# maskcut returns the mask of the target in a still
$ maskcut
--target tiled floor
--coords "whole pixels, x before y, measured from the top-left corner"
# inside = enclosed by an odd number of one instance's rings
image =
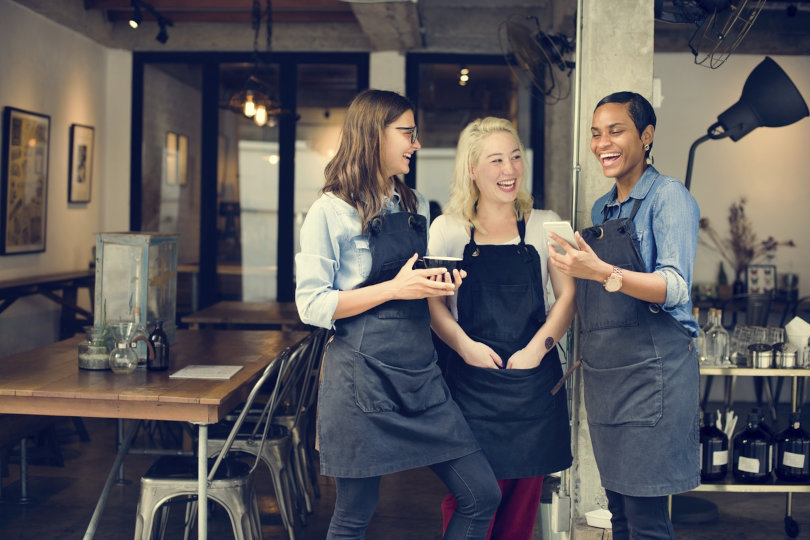
[[[32,463],[29,469],[29,494],[35,500],[27,505],[19,505],[14,501],[19,495],[19,467],[13,458],[2,481],[5,501],[0,504],[0,540],[54,540],[82,538],[114,457],[115,422],[110,420],[84,419],[92,438],[91,442],[80,442],[68,421],[59,425],[58,433],[64,467]],[[371,540],[439,540],[441,535],[440,501],[444,494],[444,488],[428,469],[420,469],[385,477],[381,489],[381,499],[367,538]],[[721,540],[725,539],[768,540],[787,538],[784,533],[785,495],[779,494],[694,493],[689,496],[711,500],[719,507],[719,519],[713,523],[692,525],[676,524],[678,540]],[[139,490],[138,478],[153,460],[155,456],[131,455],[126,458],[125,476],[128,483],[114,486],[95,537],[99,540],[133,538],[134,516]],[[324,538],[332,508],[334,492],[332,480],[321,477],[321,495],[306,527],[296,526],[296,540],[319,540]],[[264,539],[286,539],[269,483],[269,475],[259,468],[258,484]],[[799,494],[793,498],[793,514],[804,530],[798,538],[810,536],[810,494]],[[220,540],[233,537],[223,511],[214,511],[211,518],[209,538]],[[182,511],[180,507],[173,511],[168,538],[182,538],[180,522]],[[32,447],[31,461],[41,464],[50,454]]]

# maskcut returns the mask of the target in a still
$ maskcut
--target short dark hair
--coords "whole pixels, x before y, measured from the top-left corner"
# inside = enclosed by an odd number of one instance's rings
[[[627,104],[629,114],[640,136],[648,125],[652,125],[655,129],[657,120],[656,115],[652,106],[648,100],[638,93],[627,91],[622,91],[613,93],[601,99],[597,104],[594,111],[603,105],[610,103]],[[646,151],[645,156],[649,156],[652,145],[650,142],[650,150]]]

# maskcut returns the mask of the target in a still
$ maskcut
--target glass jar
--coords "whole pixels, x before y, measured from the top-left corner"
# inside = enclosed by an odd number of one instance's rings
[[[84,326],[85,340],[80,343],[78,347],[78,366],[81,369],[94,370],[105,370],[109,369],[109,358],[113,345],[112,335],[107,327]]]
[[[115,340],[115,347],[109,355],[109,366],[112,371],[118,374],[126,374],[131,373],[138,367],[138,357],[131,339],[135,325],[131,322],[119,322],[111,325],[113,336]]]

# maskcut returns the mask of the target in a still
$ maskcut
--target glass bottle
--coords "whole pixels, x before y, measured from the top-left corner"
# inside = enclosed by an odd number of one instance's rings
[[[692,314],[696,322],[698,322],[698,336],[694,340],[695,346],[697,349],[698,357],[700,365],[707,364],[706,345],[706,335],[702,327],[699,326],[699,308],[693,307]]]
[[[168,337],[163,328],[163,321],[157,320],[155,328],[149,337],[154,349],[154,353],[147,363],[147,370],[160,371],[167,370],[169,366],[169,342]]]
[[[138,367],[145,367],[149,356],[148,346],[146,342],[149,338],[149,335],[141,321],[140,311],[140,307],[133,307],[133,320],[134,326],[131,340],[135,349],[138,359]]]
[[[713,354],[712,343],[709,342],[709,334],[713,330],[715,322],[715,308],[710,308],[708,314],[706,323],[702,328],[704,333],[705,347],[705,351],[704,355],[706,364],[712,366],[720,364]]]
[[[725,433],[716,427],[714,419],[711,413],[706,412],[703,417],[704,421],[700,431],[701,478],[702,482],[716,482],[724,479],[728,471],[729,443],[728,438]]]
[[[775,474],[781,480],[791,482],[807,482],[810,478],[810,436],[800,427],[800,413],[792,412],[790,421],[790,425],[776,436],[776,459]]]
[[[731,366],[729,354],[729,334],[722,324],[722,310],[714,309],[714,320],[712,326],[706,333],[707,347],[709,355],[714,365]]]
[[[733,473],[736,480],[746,483],[760,483],[769,480],[771,475],[770,460],[771,439],[759,426],[758,414],[752,413],[747,416],[747,426],[743,431],[734,436],[733,443]]]
[[[800,357],[797,358],[797,367],[803,368],[807,369],[810,368],[810,339],[808,339],[808,343],[804,347],[802,351],[799,351]]]

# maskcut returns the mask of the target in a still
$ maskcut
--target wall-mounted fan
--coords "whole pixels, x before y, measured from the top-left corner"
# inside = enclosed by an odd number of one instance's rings
[[[538,18],[513,16],[502,23],[499,28],[499,40],[509,66],[514,70],[515,64],[522,69],[537,89],[545,98],[547,103],[555,103],[567,97],[571,89],[571,75],[575,63],[566,59],[574,49],[574,41],[561,34],[551,34],[541,31]]]
[[[655,18],[661,21],[675,23],[690,23],[695,25],[696,29],[689,41],[689,47],[694,56],[695,63],[713,69],[719,68],[737,48],[753,25],[767,0],[655,0]]]

